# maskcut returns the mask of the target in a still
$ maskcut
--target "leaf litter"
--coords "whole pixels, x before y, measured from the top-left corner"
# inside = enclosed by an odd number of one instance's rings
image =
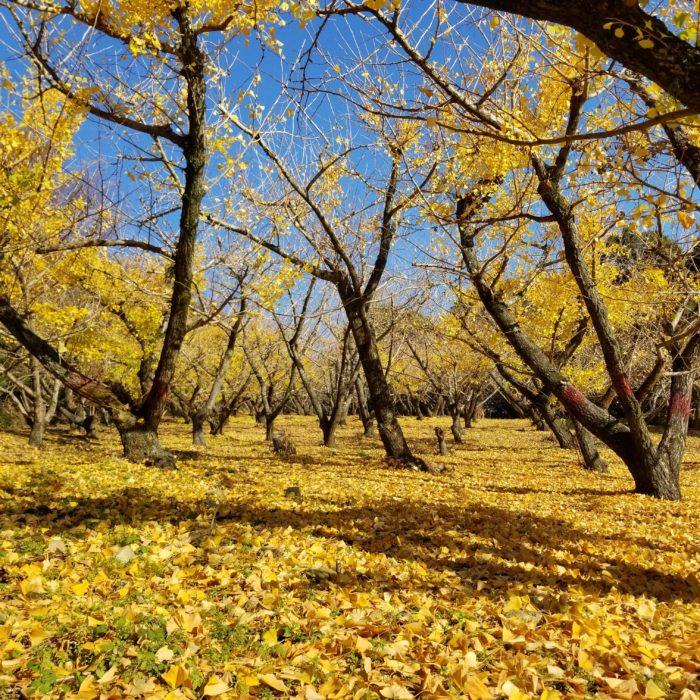
[[[166,474],[121,460],[116,437],[105,430],[98,443],[84,443],[68,435],[51,434],[43,451],[27,449],[23,436],[4,434],[0,473],[0,693],[13,698],[265,698],[440,699],[600,698],[698,700],[700,664],[700,439],[691,437],[683,474],[684,501],[670,504],[634,494],[626,470],[608,453],[609,475],[583,472],[574,452],[562,450],[521,421],[481,420],[443,462],[448,472],[439,476],[394,470],[386,463],[376,441],[363,439],[354,420],[339,432],[339,450],[323,449],[313,420],[286,416],[279,421],[297,445],[297,457],[278,459],[249,418],[232,419],[228,434],[193,452],[185,426],[166,424],[162,442],[180,454],[178,471]],[[426,455],[432,454],[434,421],[404,421],[413,444]],[[284,495],[295,486],[304,499]]]

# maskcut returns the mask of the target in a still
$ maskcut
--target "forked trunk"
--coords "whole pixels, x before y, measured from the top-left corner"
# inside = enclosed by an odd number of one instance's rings
[[[474,391],[471,396],[463,415],[464,423],[464,427],[468,429],[472,427],[474,422],[479,418],[483,418],[483,409],[481,401],[481,391]]]
[[[363,428],[363,436],[368,438],[375,437],[375,427],[374,422],[361,381],[358,379],[356,382],[356,390],[358,401],[358,412]]]

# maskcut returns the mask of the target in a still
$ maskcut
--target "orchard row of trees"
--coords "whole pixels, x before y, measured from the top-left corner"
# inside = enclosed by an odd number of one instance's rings
[[[593,437],[607,445],[627,466],[640,493],[680,499],[679,476],[691,409],[699,332],[696,217],[699,176],[697,10],[691,2],[663,2],[650,14],[636,2],[415,2],[392,0],[313,2],[57,2],[2,0],[8,45],[18,49],[3,69],[2,148],[0,152],[0,315],[5,394],[30,421],[35,444],[48,420],[59,413],[88,427],[97,408],[117,426],[128,458],[173,465],[157,438],[166,410],[187,417],[200,444],[207,424],[220,433],[228,414],[247,404],[272,430],[277,414],[292,407],[317,414],[326,445],[348,409],[358,410],[368,430],[372,417],[388,456],[412,468],[431,469],[411,452],[396,415],[444,409],[451,415],[456,441],[484,398],[494,390],[516,410],[548,425],[563,447],[576,439],[588,468],[603,469]]]

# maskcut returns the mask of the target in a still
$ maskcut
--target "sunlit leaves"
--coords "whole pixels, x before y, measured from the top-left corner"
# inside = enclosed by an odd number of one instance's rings
[[[299,446],[298,462],[273,460],[251,416],[233,420],[230,437],[213,442],[209,452],[181,460],[179,471],[167,475],[117,459],[116,435],[70,452],[52,436],[41,460],[29,461],[20,438],[5,436],[1,466],[0,569],[5,606],[0,617],[0,688],[16,685],[37,697],[124,695],[131,697],[296,697],[307,700],[365,694],[373,698],[539,698],[554,700],[591,693],[614,699],[676,697],[692,700],[698,667],[697,551],[698,489],[686,477],[684,503],[668,505],[633,495],[626,471],[610,457],[611,475],[595,475],[581,471],[576,458],[519,422],[509,426],[495,421],[480,422],[446,460],[452,472],[442,478],[395,472],[383,465],[379,445],[359,438],[361,427],[354,419],[339,434],[340,451],[322,449],[314,419],[281,418]],[[407,423],[410,440],[428,446],[438,420]],[[208,492],[224,475],[230,480],[213,527]],[[187,448],[187,433],[173,424],[165,427],[163,441],[167,447]],[[303,503],[284,498],[284,486],[298,482],[305,493]],[[330,571],[328,578],[314,582],[304,572],[313,569]],[[700,459],[697,440],[691,437],[689,467]]]

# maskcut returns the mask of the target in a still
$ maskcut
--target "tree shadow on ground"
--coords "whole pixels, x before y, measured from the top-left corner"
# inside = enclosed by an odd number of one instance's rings
[[[566,588],[575,586],[590,594],[603,595],[615,589],[637,596],[651,596],[663,601],[698,601],[700,588],[697,576],[666,573],[645,565],[638,549],[658,550],[653,541],[621,534],[599,535],[581,529],[564,520],[531,512],[522,513],[488,504],[472,504],[463,509],[442,504],[387,499],[358,508],[350,495],[344,507],[325,510],[297,510],[236,503],[220,513],[220,525],[232,520],[259,528],[294,528],[322,538],[344,542],[359,550],[410,562],[417,562],[433,572],[455,573],[459,578],[450,577],[446,583],[480,591],[480,595],[502,596],[513,586]],[[52,499],[51,479],[31,487],[9,490],[11,498],[5,498],[0,527],[25,523],[44,528],[47,538],[104,520],[114,526],[124,524],[135,526],[148,521],[178,523],[211,517],[211,504],[182,503],[176,500],[155,499],[148,490],[133,486],[109,497],[76,499],[58,506]],[[437,584],[427,579],[404,581],[383,577],[378,584],[388,589],[434,589]],[[620,550],[635,549],[635,561],[608,553],[617,542]],[[377,586],[369,571],[370,582],[357,577],[352,587]],[[686,546],[688,558],[693,547]]]

